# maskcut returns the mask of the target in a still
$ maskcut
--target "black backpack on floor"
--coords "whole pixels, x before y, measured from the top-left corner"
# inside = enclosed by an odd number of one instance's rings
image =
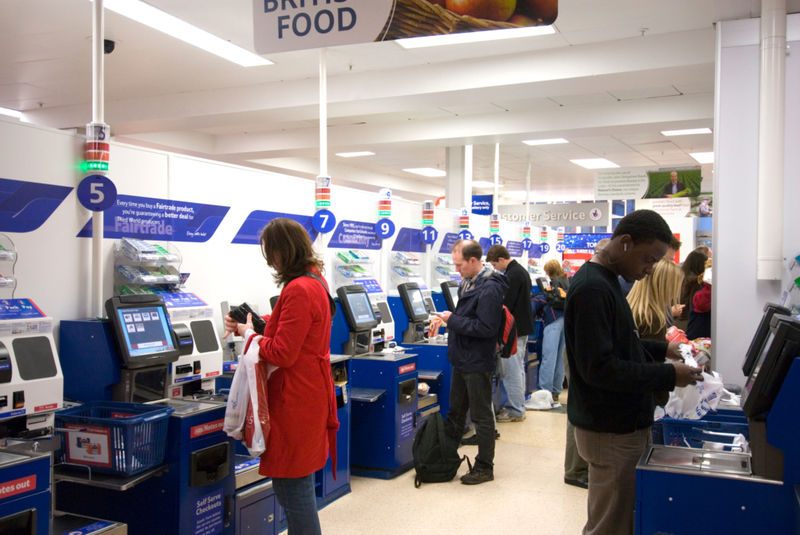
[[[416,434],[412,448],[413,461],[416,472],[415,487],[419,488],[421,483],[436,482],[449,482],[454,478],[464,459],[469,463],[467,457],[460,458],[457,450],[458,442],[447,435],[444,420],[439,412],[430,415]]]

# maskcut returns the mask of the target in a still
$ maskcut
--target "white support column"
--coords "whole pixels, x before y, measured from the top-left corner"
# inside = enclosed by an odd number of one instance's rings
[[[103,0],[94,0],[93,4],[92,77],[92,123],[104,123],[104,6]],[[91,296],[91,308],[93,317],[103,317],[103,277],[104,273],[103,250],[103,238],[104,216],[103,212],[92,212],[92,273]]]
[[[757,275],[757,280],[780,280],[782,276],[783,254],[783,203],[775,201],[783,199],[784,165],[786,58],[786,0],[762,0],[761,35],[761,48],[759,126]]]
[[[446,148],[446,169],[447,175],[445,185],[446,207],[450,209],[459,209],[463,207],[471,208],[472,204],[472,146],[452,147]]]

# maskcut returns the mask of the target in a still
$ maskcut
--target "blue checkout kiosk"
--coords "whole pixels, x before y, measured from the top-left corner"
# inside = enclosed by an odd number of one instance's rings
[[[214,400],[168,399],[170,367],[181,355],[181,345],[171,326],[167,308],[162,298],[154,295],[132,295],[112,298],[105,303],[108,320],[87,319],[61,322],[61,361],[64,372],[66,397],[76,401],[119,401],[165,405],[174,409],[169,418],[164,463],[131,476],[94,474],[85,467],[58,466],[56,470],[57,490],[56,508],[67,512],[111,519],[127,523],[131,534],[194,535],[201,532],[233,534],[235,530],[234,505],[234,443],[222,430],[226,404]]]
[[[390,479],[410,469],[413,465],[411,450],[415,433],[424,418],[439,407],[424,407],[421,414],[417,396],[418,371],[416,354],[387,352],[385,332],[379,326],[392,324],[391,313],[384,303],[372,304],[363,286],[354,285],[337,288],[337,314],[334,319],[331,340],[332,360],[340,354],[346,357],[351,402],[350,471],[355,475],[384,479]]]
[[[749,429],[751,454],[657,445],[648,446],[637,467],[636,533],[640,535],[714,533],[800,533],[800,428],[796,423],[800,408],[800,321],[777,312],[786,311],[768,304],[764,316],[745,359],[743,370],[748,377],[742,393],[742,407]]]
[[[0,533],[11,535],[45,535],[78,532],[87,535],[93,534],[120,535],[126,532],[125,524],[94,519],[59,513],[51,515],[54,492],[52,472],[52,452],[60,449],[62,443],[59,436],[55,434],[55,412],[63,407],[63,377],[53,336],[53,319],[48,317],[29,299],[8,299],[0,303]]]

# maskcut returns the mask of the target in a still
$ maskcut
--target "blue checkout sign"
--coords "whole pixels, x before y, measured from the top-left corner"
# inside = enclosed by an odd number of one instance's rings
[[[6,299],[0,301],[0,320],[26,319],[35,318],[44,318],[45,316],[31,300],[27,299]]]
[[[364,286],[368,294],[380,294],[384,292],[376,279],[357,279],[353,281],[354,284],[358,284]]]
[[[103,521],[99,521],[78,529],[72,530],[63,534],[64,535],[89,535],[96,532],[106,529],[108,527],[113,525],[112,523]]]

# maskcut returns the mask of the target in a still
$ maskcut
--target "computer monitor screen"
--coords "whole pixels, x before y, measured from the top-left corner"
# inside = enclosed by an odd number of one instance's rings
[[[754,365],[761,352],[770,330],[770,324],[772,317],[776,314],[787,315],[791,315],[791,311],[787,308],[777,304],[767,303],[764,308],[764,313],[742,363],[742,370],[745,376],[750,377]]]
[[[106,307],[116,340],[120,356],[128,368],[133,368],[174,362],[180,354],[173,337],[166,307],[161,299],[156,296],[133,295],[111,298],[106,303]]]
[[[370,330],[379,323],[375,316],[367,293],[364,287],[359,285],[341,287],[337,289],[337,295],[349,327],[354,332],[360,332]]]
[[[544,293],[546,290],[548,286],[545,279],[544,279],[540,277],[536,279],[537,286],[539,290],[540,293]]]
[[[424,301],[422,293],[417,283],[404,283],[397,286],[410,322],[422,322],[429,319],[429,313]]]
[[[459,287],[457,286],[449,286],[448,289],[452,302],[454,307],[457,307],[458,301],[458,291]]]
[[[158,306],[141,307],[121,309],[117,311],[120,322],[124,328],[122,333],[129,355],[134,358],[155,353],[169,351],[175,348],[163,308]]]
[[[800,352],[800,322],[790,317],[775,314],[770,323],[770,331],[746,384],[743,394],[743,412],[749,418],[754,418],[770,411],[774,402],[778,395],[788,374],[792,364]]]

